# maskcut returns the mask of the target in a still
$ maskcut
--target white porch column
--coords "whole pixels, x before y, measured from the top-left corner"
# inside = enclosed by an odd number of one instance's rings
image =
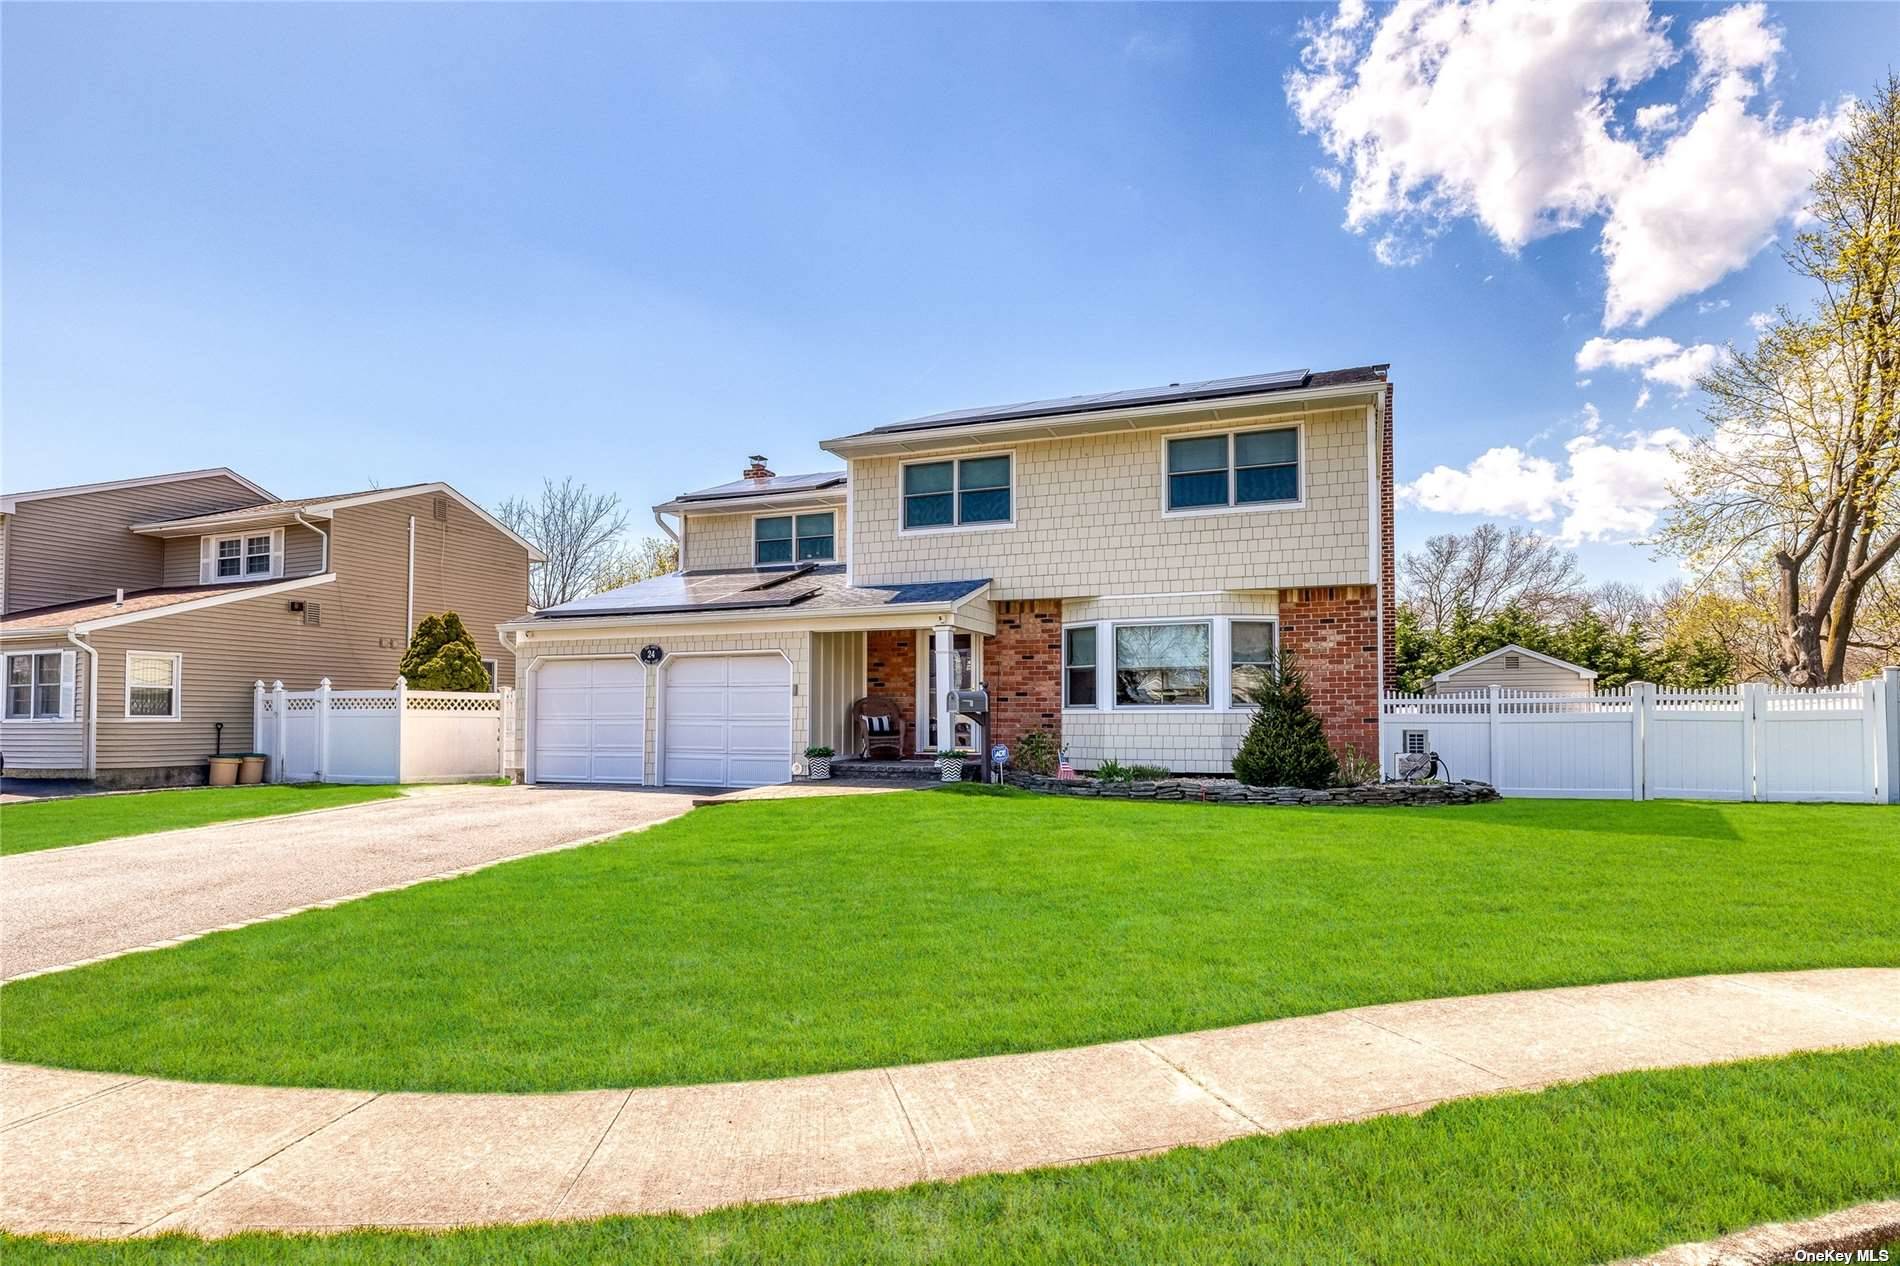
[[[937,720],[937,751],[942,752],[955,747],[954,714],[945,701],[955,682],[954,629],[949,625],[944,623],[933,628],[932,643],[937,687],[930,705]]]

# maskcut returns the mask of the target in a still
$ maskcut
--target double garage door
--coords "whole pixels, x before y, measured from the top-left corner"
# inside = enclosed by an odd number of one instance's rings
[[[789,663],[778,654],[676,658],[659,674],[660,779],[667,784],[693,786],[749,786],[786,782],[791,777],[791,695]],[[639,784],[644,780],[647,670],[636,658],[548,661],[536,671],[535,776],[537,781]]]

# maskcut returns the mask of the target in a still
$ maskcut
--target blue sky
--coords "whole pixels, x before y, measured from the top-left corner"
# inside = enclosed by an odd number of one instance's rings
[[[11,490],[226,463],[285,496],[443,477],[488,503],[571,473],[642,508],[680,490],[731,479],[752,451],[783,472],[828,467],[819,439],[944,408],[1282,368],[1392,362],[1398,393],[1401,544],[1493,516],[1566,536],[1596,578],[1661,578],[1627,515],[1696,414],[1676,385],[1703,347],[1750,336],[1749,315],[1803,296],[1764,241],[1786,231],[1789,189],[1757,171],[1810,153],[1844,94],[1868,90],[1900,42],[1900,6],[1818,4],[1746,10],[1701,43],[1693,31],[1728,7],[1623,7],[1622,82],[1598,90],[1604,135],[1564,161],[1592,167],[1588,190],[1535,156],[1565,151],[1577,104],[1543,88],[1606,53],[1588,9],[1562,29],[1524,33],[1469,14],[1454,43],[1519,95],[1460,104],[1446,83],[1391,82],[1389,13],[1316,6],[813,7],[90,5],[5,6],[0,480]],[[1305,73],[1338,76],[1297,109],[1286,84],[1306,50]],[[1741,261],[1682,262],[1726,233]],[[1705,218],[1668,243],[1677,201]],[[1708,112],[1704,144],[1663,157]],[[1709,174],[1718,153],[1743,153],[1747,171]],[[1606,242],[1625,272],[1611,289]]]

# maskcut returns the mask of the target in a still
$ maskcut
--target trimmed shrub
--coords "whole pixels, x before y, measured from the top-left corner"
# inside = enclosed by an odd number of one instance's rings
[[[448,612],[441,615],[429,615],[419,622],[408,648],[398,666],[410,689],[447,691],[486,692],[493,688],[474,640],[456,613]]]
[[[1330,785],[1339,771],[1338,761],[1325,739],[1320,719],[1312,710],[1303,675],[1290,652],[1283,651],[1265,670],[1248,698],[1257,711],[1233,763],[1236,779],[1247,785],[1323,789]]]
[[[1014,755],[1015,764],[1028,773],[1052,777],[1057,771],[1059,754],[1053,738],[1045,732],[1038,730],[1026,733],[1018,741]]]

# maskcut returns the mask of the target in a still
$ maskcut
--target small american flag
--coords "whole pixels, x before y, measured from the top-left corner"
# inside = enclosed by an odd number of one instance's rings
[[[1059,767],[1057,775],[1058,779],[1073,780],[1077,776],[1066,749],[1060,753]]]

